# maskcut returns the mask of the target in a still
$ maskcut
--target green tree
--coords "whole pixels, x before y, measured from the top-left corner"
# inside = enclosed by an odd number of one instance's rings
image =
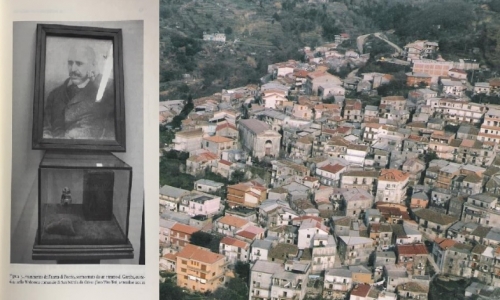
[[[169,280],[165,280],[165,282],[161,283],[160,284],[160,292],[159,299],[162,300],[184,300],[185,298],[185,293],[183,293],[182,289],[179,287],[174,283]]]
[[[335,21],[333,20],[325,20],[322,24],[322,36],[326,39],[332,41],[335,39],[335,35],[337,35],[341,33],[340,29],[335,25]]]
[[[231,174],[231,178],[230,182],[234,183],[238,183],[244,181],[245,177],[245,173],[244,171],[236,170]]]
[[[220,241],[222,238],[220,235],[212,234],[200,231],[193,233],[191,236],[190,242],[191,244],[199,246],[210,249],[211,251],[215,253],[219,253],[219,247]]]
[[[163,125],[159,125],[160,127],[160,148],[161,148],[172,143],[172,141],[175,137],[175,133],[173,131],[168,129],[164,126]]]
[[[203,247],[208,248],[212,239],[212,235],[210,233],[202,232],[204,231],[200,231],[196,232],[191,235],[190,242],[191,244]]]
[[[231,278],[227,284],[227,287],[221,287],[216,290],[212,295],[214,299],[221,300],[226,300],[230,299],[235,300],[244,300],[248,299],[248,289],[247,285],[244,281],[239,278]]]
[[[239,278],[241,278],[244,282],[248,282],[249,277],[250,273],[250,265],[251,264],[240,261],[237,261],[234,268],[235,272]]]
[[[424,161],[426,164],[427,167],[429,163],[429,162],[433,161],[431,160],[439,159],[439,158],[435,152],[427,152],[424,156]]]

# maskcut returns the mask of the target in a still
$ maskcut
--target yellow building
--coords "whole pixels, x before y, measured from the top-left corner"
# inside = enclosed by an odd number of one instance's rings
[[[224,276],[226,268],[226,263],[225,256],[218,254],[212,252],[208,249],[190,244],[188,244],[181,251],[177,253],[177,263],[176,265],[177,281],[178,286],[192,291],[203,292],[216,290],[218,287],[224,283]]]

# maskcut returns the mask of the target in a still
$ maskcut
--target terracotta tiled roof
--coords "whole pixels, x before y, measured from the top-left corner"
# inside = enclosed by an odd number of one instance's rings
[[[355,100],[347,99],[345,102],[345,109],[356,110],[360,110],[362,109],[362,105],[361,101],[357,100]]]
[[[221,143],[232,142],[233,140],[229,138],[221,136],[208,136],[210,137],[205,137],[204,140],[210,141],[216,143]]]
[[[221,159],[220,158],[219,163],[229,166],[230,166],[234,163],[232,163],[226,160]]]
[[[234,125],[227,122],[223,123],[218,125],[217,124],[216,131],[218,131],[222,130],[226,128],[230,128],[237,131],[237,129]]]
[[[176,231],[191,235],[192,234],[195,232],[199,231],[199,229],[198,228],[187,225],[181,224],[182,223],[177,223],[173,225],[171,229],[172,231]]]
[[[262,228],[257,226],[252,225],[248,225],[244,230],[244,231],[249,232],[256,234],[263,234],[265,231],[266,230]]]
[[[397,245],[397,252],[400,256],[402,255],[406,256],[407,255],[427,255],[428,253],[426,246],[423,244],[411,244],[409,245]]]
[[[492,86],[500,86],[500,78],[492,78],[494,79],[490,79],[489,83],[491,87]]]
[[[249,221],[248,220],[233,216],[227,215],[218,220],[219,223],[226,224],[230,226],[233,226],[237,228],[240,228],[249,223]]]
[[[451,239],[440,238],[436,238],[434,241],[439,247],[441,250],[445,250],[453,246],[458,242]]]
[[[209,264],[212,264],[220,260],[224,260],[225,256],[211,252],[209,249],[197,246],[191,244],[187,244],[177,255],[178,258],[182,258],[189,259]]]
[[[405,180],[409,178],[410,174],[409,173],[394,169],[386,169],[382,170],[380,175],[378,179],[380,180],[389,181],[400,182]]]
[[[292,74],[296,77],[302,78],[306,78],[308,74],[309,73],[305,70],[298,70],[296,71]]]
[[[256,238],[257,234],[257,233],[252,232],[244,230],[237,233],[236,232],[236,236],[240,236],[244,238],[252,240]]]
[[[163,258],[168,259],[166,260],[176,261],[177,256],[176,254],[168,253],[164,255],[163,254]]]
[[[426,137],[414,135],[411,134],[407,139],[409,140],[416,141],[424,142],[428,142],[428,139]]]
[[[360,284],[358,285],[352,289],[351,294],[351,296],[364,297],[362,298],[367,297],[371,287],[367,284]]]
[[[323,170],[330,173],[335,174],[342,170],[343,169],[345,169],[345,166],[338,164],[333,165],[329,164],[328,165],[321,167],[320,170]]]
[[[330,75],[330,74],[325,71],[319,70],[311,72],[306,75],[312,79],[318,78],[323,76]]]
[[[370,232],[374,233],[379,232],[380,228],[381,223],[380,225],[380,223],[373,223],[375,224],[371,224],[370,227]]]
[[[220,243],[237,247],[244,249],[248,249],[249,248],[249,244],[243,241],[239,240],[238,239],[226,236],[221,239]]]
[[[192,156],[187,159],[190,161],[201,162],[215,160],[219,157],[215,154],[210,152],[206,152],[201,154]]]

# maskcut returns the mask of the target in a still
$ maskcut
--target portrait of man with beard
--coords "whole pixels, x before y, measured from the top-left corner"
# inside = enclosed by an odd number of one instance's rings
[[[115,138],[114,117],[114,92],[113,79],[110,75],[112,66],[112,52],[97,54],[91,44],[80,41],[70,46],[65,56],[59,58],[66,60],[68,77],[60,85],[49,92],[45,102],[43,128],[43,138],[70,139],[84,139],[111,140]],[[104,74],[101,73],[98,67],[98,60],[104,61]],[[58,53],[62,53],[61,49],[57,49]]]

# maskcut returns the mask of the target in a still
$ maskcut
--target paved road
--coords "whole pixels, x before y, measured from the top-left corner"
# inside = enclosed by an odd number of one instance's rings
[[[403,49],[402,49],[397,45],[388,40],[383,33],[379,32],[378,32],[374,34],[376,37],[384,41],[390,45],[395,49],[398,54],[401,54],[403,51]]]
[[[398,54],[400,54],[404,51],[399,46],[395,44],[388,40],[382,32],[373,33],[374,36],[384,41],[394,48]],[[360,54],[362,54],[365,41],[368,36],[373,35],[371,34],[366,34],[364,35],[358,36],[356,41],[357,43],[357,47]]]
[[[363,48],[366,38],[372,34],[366,34],[357,37],[357,41],[358,52],[361,54],[363,54]]]

